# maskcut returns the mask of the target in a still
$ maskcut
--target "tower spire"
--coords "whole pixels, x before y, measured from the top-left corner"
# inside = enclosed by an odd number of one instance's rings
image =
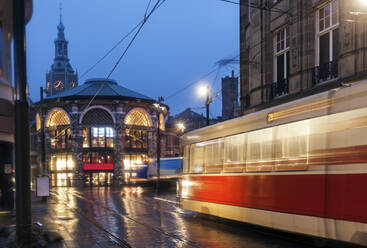
[[[59,10],[60,24],[62,23],[62,4],[60,1],[59,6]]]

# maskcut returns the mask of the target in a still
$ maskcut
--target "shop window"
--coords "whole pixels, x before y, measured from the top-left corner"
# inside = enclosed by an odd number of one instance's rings
[[[104,147],[113,148],[114,146],[114,142],[115,132],[113,128],[109,127],[92,127],[90,128],[84,128],[83,131],[83,148],[87,148],[91,147],[96,148],[106,148]]]
[[[75,163],[72,155],[70,154],[63,153],[59,154],[56,154],[51,156],[51,160],[50,169],[52,171],[70,171],[74,170],[75,166]]]
[[[67,129],[57,129],[50,132],[50,139],[51,149],[67,149],[70,147],[71,139],[71,131],[68,127]]]
[[[91,152],[89,153],[84,153],[83,156],[83,163],[86,164],[113,164],[113,156],[111,153],[107,152]]]
[[[135,169],[142,166],[148,162],[149,162],[149,158],[148,158],[147,154],[141,153],[126,153],[124,157],[124,169],[126,170]]]
[[[126,142],[126,146],[127,148],[140,149],[147,149],[148,145],[148,137],[147,132],[146,130],[130,129],[126,129],[126,138],[125,136]]]

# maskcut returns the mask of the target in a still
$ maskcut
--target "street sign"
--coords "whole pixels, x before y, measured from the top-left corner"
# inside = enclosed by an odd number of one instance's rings
[[[50,188],[49,177],[47,176],[37,176],[36,179],[36,196],[39,197],[43,197],[47,196],[47,198],[50,194]]]

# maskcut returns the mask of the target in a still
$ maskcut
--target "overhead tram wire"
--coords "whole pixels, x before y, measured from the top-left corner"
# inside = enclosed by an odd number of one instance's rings
[[[247,1],[248,2],[244,4],[251,8],[262,10],[274,12],[285,14],[289,14],[288,11],[283,10],[278,8],[272,7],[274,8],[268,8],[264,6],[262,7],[252,3],[250,3]],[[238,5],[242,5],[241,2],[237,2],[229,0],[217,0],[220,1],[232,4]]]
[[[104,55],[94,64],[81,75],[79,79],[81,79],[92,70],[101,62],[110,54],[111,54],[114,49],[116,48],[128,37],[141,25],[144,20],[144,19],[141,21],[135,26],[122,38]]]
[[[104,55],[94,64],[81,75],[79,79],[81,79],[92,70],[101,62],[110,54],[111,54],[114,49],[115,49],[128,37],[145,21],[146,21],[147,15],[148,10],[151,3],[151,0],[149,0],[149,2],[147,6],[145,11],[144,18],[138,23],[125,35]],[[158,5],[156,9],[157,9],[167,0],[165,0]]]
[[[166,0],[157,0],[156,4],[153,7],[148,14],[149,15],[145,15],[143,20],[140,24],[139,28],[136,32],[126,48],[115,64],[111,71],[107,74],[107,76],[105,80],[89,102],[83,109],[84,112],[91,105],[94,100],[98,95],[103,88],[107,81],[111,75],[115,70],[122,59],[126,54],[128,50],[140,32],[147,21],[150,17],[162,4],[166,2]],[[72,124],[76,122],[77,120],[75,119],[65,128],[56,136],[53,138],[56,139],[60,136],[66,132],[66,130],[70,128]]]
[[[198,78],[187,85],[171,94],[164,98],[166,100],[167,100],[173,97],[187,89],[194,85],[198,83],[202,80],[204,79],[213,73],[221,69],[221,67],[220,65],[216,65],[212,70]],[[239,54],[235,56],[227,60],[232,60],[239,57],[241,55]]]

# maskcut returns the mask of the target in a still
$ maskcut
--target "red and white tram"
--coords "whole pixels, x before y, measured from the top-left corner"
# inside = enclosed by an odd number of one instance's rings
[[[282,230],[359,244],[367,246],[367,80],[350,86],[339,88],[254,113],[208,127],[193,131],[184,135],[184,158],[183,175],[181,183],[181,203],[183,208],[207,214]]]

